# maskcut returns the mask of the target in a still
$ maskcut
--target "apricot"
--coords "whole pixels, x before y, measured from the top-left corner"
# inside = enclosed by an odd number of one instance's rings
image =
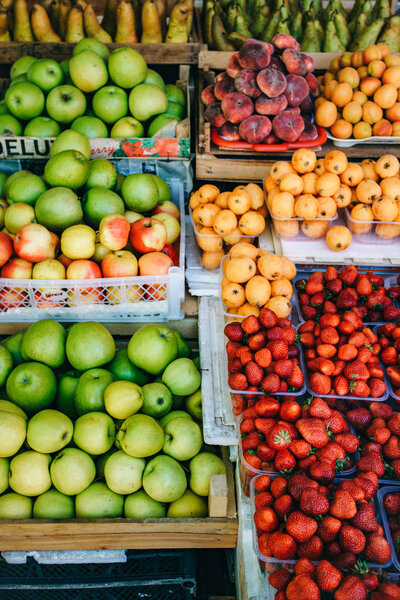
[[[349,83],[344,82],[339,84],[333,91],[332,95],[331,100],[335,105],[339,107],[343,107],[351,101],[353,93],[353,89]]]
[[[358,90],[357,90],[353,92],[353,94],[352,101],[356,102],[362,106],[363,106],[368,99],[368,98],[365,93],[362,92]]]
[[[389,154],[385,154],[378,159],[375,166],[376,173],[382,178],[392,177],[396,176],[399,172],[400,163],[396,156]]]
[[[323,218],[331,219],[335,216],[336,212],[336,208],[337,208],[335,200],[331,197],[317,197],[318,207],[317,218],[325,219]]]
[[[356,68],[356,69],[362,66],[363,64],[363,55],[362,51],[355,51],[352,56],[351,61],[352,66]]]
[[[327,101],[323,96],[320,96],[315,100],[314,105],[314,109],[316,110],[319,106]],[[324,90],[321,90],[321,92],[324,92]]]
[[[356,69],[359,75],[361,81],[367,77],[368,77],[368,70],[367,66],[363,65]]]
[[[228,308],[233,308],[240,307],[246,300],[244,287],[237,283],[231,282],[223,287],[221,294],[222,300]]]
[[[385,55],[383,59],[385,63],[388,68],[393,66],[400,65],[400,56],[395,54],[390,54],[392,53]]]
[[[374,98],[374,102],[384,109],[389,109],[394,105],[397,100],[397,93],[398,95],[397,89],[394,85],[390,84],[384,84],[376,91],[373,97]]]
[[[266,223],[263,215],[258,211],[249,211],[241,216],[239,220],[238,226],[240,231],[245,235],[254,237],[260,235],[264,231]]]
[[[391,121],[399,121],[400,119],[400,102],[397,101],[393,106],[386,110],[385,117]]]
[[[199,188],[198,192],[198,199],[201,204],[206,203],[214,202],[220,193],[220,190],[215,185],[209,184],[205,184]]]
[[[268,175],[264,181],[264,188],[267,193],[271,191],[273,188],[278,187],[278,184],[272,179],[271,175]]]
[[[334,91],[339,84],[339,82],[335,79],[332,80],[326,84],[324,91],[324,95],[325,99],[330,100],[331,100]]]
[[[238,215],[242,215],[250,210],[251,206],[251,198],[249,194],[245,191],[244,187],[242,188],[235,188],[230,195],[228,199],[228,207],[234,214]]]
[[[316,193],[316,183],[318,176],[315,172],[311,172],[313,173],[307,173],[302,176],[303,186],[303,188],[302,192],[306,194],[311,194],[315,195]]]
[[[352,199],[352,193],[350,188],[348,185],[342,184],[337,192],[333,195],[333,199],[334,199],[338,208],[343,208],[349,205]]]
[[[195,208],[192,214],[193,220],[198,223],[205,227],[212,227],[215,220],[221,209],[214,204],[210,203],[208,204],[201,204]]]
[[[283,275],[283,271],[284,265],[281,256],[274,254],[269,253],[259,257],[257,263],[257,267],[259,271],[264,277],[270,281],[277,279]]]
[[[368,96],[373,96],[373,95],[378,89],[381,85],[381,83],[379,79],[375,77],[372,77],[368,76],[364,78],[361,78],[360,85],[360,90]]]
[[[396,177],[389,177],[381,180],[380,185],[383,196],[388,196],[392,198],[397,201],[400,201],[400,180]]]
[[[326,238],[326,243],[329,249],[339,252],[344,250],[350,246],[352,240],[352,236],[350,231],[346,226],[332,226],[327,233]]]
[[[340,180],[338,175],[331,173],[325,173],[318,178],[316,186],[318,195],[323,196],[333,196],[337,192],[340,187]]]
[[[358,204],[352,208],[350,215],[354,222],[350,221],[350,227],[353,233],[360,234],[364,234],[369,232],[372,228],[372,222],[374,218],[372,210],[370,206],[366,204]]]
[[[362,107],[359,103],[355,101],[350,101],[347,105],[343,107],[342,116],[345,120],[353,124],[355,124],[361,120],[362,116]]]
[[[372,136],[372,129],[370,124],[365,122],[366,121],[361,121],[353,126],[353,137],[356,139],[364,139]]]
[[[356,89],[360,82],[360,78],[359,74],[355,68],[348,66],[340,71],[339,70],[338,79],[339,83],[348,83],[352,89]]]
[[[228,264],[225,274],[229,281],[236,283],[245,283],[252,277],[256,274],[256,263],[253,259],[248,256],[236,256],[232,257]]]
[[[282,296],[274,296],[269,299],[265,306],[267,308],[271,310],[276,314],[278,318],[286,318],[290,315],[291,309],[291,303],[286,297]]]
[[[287,257],[286,256],[282,256],[283,264],[284,264],[283,277],[285,277],[290,280],[294,279],[294,276],[295,278],[297,272],[296,267],[293,261]]]
[[[303,179],[299,175],[293,174],[284,174],[279,187],[281,192],[288,192],[295,196],[300,195],[303,191],[304,186]]]
[[[375,168],[376,162],[372,159],[364,159],[360,164],[360,165],[363,170],[365,180],[366,179],[371,179],[377,182],[379,178],[375,170]]]
[[[331,61],[329,67],[329,71],[332,73],[336,74],[340,69],[340,56],[335,56]]]
[[[214,201],[215,205],[219,206],[222,209],[227,209],[228,207],[228,199],[231,193],[232,192],[226,191],[221,193],[220,193],[216,200]]]
[[[217,252],[223,248],[223,242],[222,237],[215,234],[213,228],[209,227],[203,227],[199,230],[199,234],[196,238],[198,245],[203,251],[212,252]]]
[[[280,189],[279,186],[277,186],[271,190],[268,194],[268,202],[270,206],[272,200],[275,196],[276,194],[280,193]]]
[[[339,139],[347,139],[351,137],[353,130],[352,124],[347,121],[343,119],[339,119],[331,126],[331,132],[333,136]]]
[[[373,201],[381,197],[382,195],[381,189],[377,182],[371,179],[364,179],[357,185],[356,192],[356,197],[359,202],[366,204],[372,204]]]
[[[337,107],[333,102],[327,101],[317,107],[315,114],[315,120],[318,125],[329,128],[334,124],[337,118]]]
[[[382,77],[382,83],[385,84],[389,84],[393,85],[396,89],[400,89],[400,65],[393,65],[386,69]]]
[[[229,235],[233,233],[237,226],[237,220],[236,216],[233,212],[228,209],[222,209],[216,216],[213,224],[213,228],[216,233],[222,236]]]
[[[376,45],[372,45],[368,47],[363,51],[363,60],[364,64],[368,64],[374,60],[378,60],[382,59],[382,49]]]
[[[262,188],[257,184],[253,183],[249,183],[243,188],[251,198],[251,210],[259,210],[264,206],[265,202],[264,194]]]
[[[380,79],[384,73],[386,69],[386,66],[383,60],[372,60],[368,65],[368,75],[372,77],[375,77]]]
[[[231,247],[229,251],[229,255],[233,258],[233,257],[244,256],[250,257],[252,260],[256,260],[258,256],[258,248],[249,242],[245,242],[239,241],[238,243]]]
[[[398,209],[397,205],[396,200],[391,197],[387,196],[382,196],[382,197],[374,201],[372,205],[372,211],[375,218],[381,221],[386,222],[392,222],[397,217],[398,213]]]
[[[314,171],[314,173],[318,176],[319,176],[326,172],[325,163],[324,158],[318,158],[317,161]]]
[[[264,306],[271,296],[272,291],[270,282],[266,278],[261,275],[256,275],[247,282],[245,289],[245,293],[247,302],[251,305],[260,308]]]
[[[315,167],[317,159],[316,155],[314,151],[306,148],[302,148],[295,151],[292,157],[291,163],[296,172],[303,174],[308,173],[313,171]]]
[[[280,237],[285,238],[293,238],[297,236],[299,231],[299,221],[295,220],[280,220],[272,219],[275,231]]]
[[[266,218],[268,214],[268,210],[266,204],[264,204],[261,208],[256,211],[258,214],[264,217],[264,219]]]
[[[270,209],[272,216],[283,219],[292,218],[294,215],[294,197],[292,193],[286,192],[280,192],[275,195],[270,203]]]
[[[362,107],[362,118],[365,123],[371,125],[381,120],[383,116],[383,112],[381,107],[376,103],[371,101],[367,101]]]
[[[340,179],[342,183],[352,187],[356,186],[362,181],[364,177],[364,173],[362,168],[360,165],[353,163],[349,163],[349,164],[345,171],[340,175]]]
[[[335,173],[339,175],[344,172],[348,165],[347,155],[343,152],[338,150],[334,150],[327,153],[324,160],[326,171],[330,173]]]
[[[245,240],[251,241],[251,237],[244,237],[242,233],[239,229],[238,227],[229,235],[224,235],[223,237],[223,241],[227,244],[233,247],[233,246],[237,244],[241,241],[247,241]]]
[[[400,137],[400,120],[398,120],[392,123],[392,136],[395,137]]]
[[[241,316],[246,317],[252,315],[258,317],[260,313],[260,309],[255,306],[252,306],[249,302],[245,303],[236,310],[237,314]]]
[[[282,176],[287,173],[296,173],[292,166],[290,162],[284,161],[277,161],[272,165],[270,175],[275,183],[279,184]]]
[[[200,203],[198,197],[197,192],[196,192],[192,194],[189,201],[189,204],[192,210],[194,210]]]
[[[381,51],[381,57],[383,58],[390,54],[390,49],[385,43],[381,42],[380,41],[377,45],[377,46]]]
[[[221,260],[224,255],[224,250],[220,250],[216,252],[203,252],[201,257],[201,261],[203,266],[206,270],[211,270],[219,268]]]
[[[392,126],[390,122],[386,119],[381,119],[381,120],[374,124],[373,127],[372,131],[374,136],[391,136],[392,134]]]
[[[329,83],[329,81],[336,79],[334,74],[329,72],[330,71],[326,71],[324,74],[324,75],[317,77],[318,83],[325,85]]]
[[[318,203],[316,199],[313,195],[309,194],[304,194],[297,197],[294,207],[296,217],[309,220],[317,218],[318,208]]]
[[[340,60],[340,65],[342,68],[347,67],[349,67],[351,64],[352,56],[352,52],[345,52],[341,55]],[[342,71],[339,71],[339,75],[340,73]]]
[[[308,237],[316,239],[322,237],[326,232],[329,226],[329,222],[325,220],[307,220],[302,222],[301,229],[304,235]]]

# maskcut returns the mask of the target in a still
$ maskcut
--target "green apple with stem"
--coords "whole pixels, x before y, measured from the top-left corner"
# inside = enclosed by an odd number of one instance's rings
[[[37,85],[42,90],[47,93],[57,86],[61,85],[64,79],[64,73],[58,62],[52,59],[40,59],[31,64],[27,72],[27,80]]]
[[[116,493],[126,495],[134,492],[138,490],[142,487],[142,477],[146,462],[144,458],[139,458],[133,457],[120,450],[110,456],[105,464],[104,471],[104,475],[107,486]]]
[[[74,394],[75,408],[78,414],[81,415],[95,411],[105,411],[104,400],[104,393],[107,387],[113,380],[113,375],[108,370],[100,368],[92,368],[82,374],[76,386]]]
[[[174,333],[168,328],[162,325],[149,325],[141,328],[133,335],[128,344],[128,356],[130,361],[135,365],[153,375],[157,375],[164,371],[167,365],[176,358],[178,350],[178,345]]]
[[[124,451],[131,456],[139,458],[143,458],[151,456],[157,453],[161,450],[164,443],[164,433],[162,428],[155,419],[147,415],[141,414],[134,414],[123,422],[117,435],[117,439]]]
[[[91,455],[100,455],[108,452],[114,443],[115,433],[115,425],[113,420],[107,413],[94,411],[80,416],[75,422],[73,436],[74,443],[80,448]]]
[[[185,418],[179,417],[172,420],[164,426],[165,441],[163,447],[163,452],[179,461],[184,461],[189,460],[200,452],[203,442],[202,434],[199,425],[192,420]]]
[[[33,507],[33,518],[42,519],[72,519],[75,515],[75,503],[72,497],[61,493],[57,490],[53,488],[38,496],[35,501]]]
[[[145,385],[142,387],[143,397],[143,401],[142,412],[154,418],[158,419],[166,415],[171,410],[173,403],[171,391],[162,383],[154,382]]]
[[[86,109],[86,100],[85,96],[80,89],[72,85],[60,85],[49,92],[46,99],[46,110],[49,117],[60,123],[65,124],[71,123],[76,119],[84,114]]]
[[[6,105],[11,114],[18,119],[26,121],[30,120],[38,116],[43,112],[45,104],[45,99],[42,90],[36,85],[28,81],[16,83],[9,88],[6,93],[5,98]]]
[[[128,97],[125,90],[117,86],[105,86],[95,92],[92,101],[92,106],[94,114],[104,122],[111,125],[128,114]]]
[[[76,518],[115,518],[123,516],[124,497],[110,490],[104,482],[95,482],[82,492],[78,494],[75,500],[76,514]]]
[[[160,502],[173,502],[182,496],[187,487],[187,482],[185,473],[181,465],[170,456],[158,455],[147,463],[143,476],[143,487],[146,493],[152,498]]]
[[[9,484],[14,492],[28,496],[37,496],[47,491],[51,486],[51,480],[49,470],[49,465],[51,461],[51,455],[33,451],[26,451],[14,457],[10,462],[9,479]]]
[[[70,418],[59,411],[52,409],[46,409],[35,414],[28,422],[27,435],[27,443],[35,451],[48,454],[60,451],[64,447],[69,444],[72,438],[74,427]]]
[[[64,448],[61,452],[56,455],[51,464],[50,469],[51,479],[55,488],[60,492],[69,496],[73,496],[85,490],[92,482],[96,474],[96,469],[95,464],[90,456],[85,452],[76,448]]]
[[[130,381],[121,380],[110,383],[104,392],[104,404],[107,411],[114,419],[126,419],[136,413],[142,408],[143,402],[143,395],[142,388],[138,385]]]
[[[44,174],[47,182],[51,187],[66,187],[75,190],[83,186],[86,182],[89,171],[89,161],[81,152],[73,150],[66,150],[49,159],[45,166]]]

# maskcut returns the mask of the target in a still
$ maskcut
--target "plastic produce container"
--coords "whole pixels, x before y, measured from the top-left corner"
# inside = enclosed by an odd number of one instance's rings
[[[377,245],[386,244],[394,244],[400,246],[400,222],[383,222],[378,220],[370,221],[359,221],[352,218],[347,207],[345,209],[345,214],[347,225],[352,232],[353,240],[362,244],[379,244]],[[384,238],[379,235],[380,227],[381,225],[393,228],[396,233],[393,237],[388,238]]]
[[[392,561],[395,568],[400,572],[400,559],[397,554],[393,541],[389,526],[388,519],[384,506],[383,502],[386,494],[400,491],[400,486],[398,482],[394,482],[398,485],[387,485],[379,488],[377,495],[379,509],[382,516],[382,525],[384,529],[386,537],[388,541],[391,548],[392,556]]]

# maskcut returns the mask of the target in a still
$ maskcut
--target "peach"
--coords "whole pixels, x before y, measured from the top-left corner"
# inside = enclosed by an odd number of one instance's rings
[[[215,83],[223,80],[224,79],[230,79],[230,77],[226,71],[219,73],[215,76]]]
[[[228,207],[228,199],[230,195],[231,192],[227,191],[220,193],[215,200],[215,204],[221,208],[222,209],[227,209]]]
[[[397,99],[397,93],[398,95],[397,88],[393,85],[389,83],[383,85],[375,92],[374,97],[374,102],[384,109],[388,109],[392,107],[395,103]]]
[[[363,66],[363,55],[362,51],[354,51],[351,58],[351,65],[357,69],[358,68],[362,66]]]
[[[300,109],[302,113],[312,113],[314,108],[314,101],[313,96],[310,92],[305,99],[304,99],[300,105]]]
[[[278,114],[286,109],[288,104],[286,96],[282,95],[274,98],[268,98],[264,96],[259,97],[255,102],[255,108],[256,112],[262,115],[274,115]]]
[[[272,56],[271,61],[269,66],[272,68],[285,72],[286,70],[284,64],[280,58],[279,56],[275,55],[276,56]]]
[[[333,79],[325,86],[324,95],[326,99],[331,100],[333,93],[336,88],[339,84],[337,80]]]
[[[385,114],[386,118],[390,120],[391,121],[399,121],[400,119],[400,102],[396,102],[393,106],[388,109],[386,109],[386,113]]]
[[[273,45],[252,39],[247,41],[240,49],[238,55],[238,61],[241,67],[245,69],[251,69],[259,71],[265,68],[269,65],[273,51]]]
[[[242,93],[250,97],[255,98],[260,97],[261,93],[256,81],[256,72],[250,69],[242,69],[235,77],[234,82],[234,86],[238,92]]]
[[[310,89],[314,95],[318,95],[318,83],[317,79],[313,73],[307,73],[306,77],[305,78],[308,84]]]
[[[396,217],[398,213],[398,209],[396,201],[391,197],[387,196],[383,196],[372,203],[372,211],[375,218],[381,221],[388,222],[393,222]]]
[[[373,96],[374,94],[378,89],[381,85],[381,83],[379,79],[375,77],[372,77],[368,76],[366,77],[361,79],[360,86],[360,90],[368,96]]]
[[[220,207],[211,203],[207,203],[205,204],[201,204],[193,210],[192,215],[194,222],[200,224],[204,227],[212,227],[216,217],[221,211]]]
[[[288,48],[284,50],[281,56],[281,59],[285,65],[288,73],[300,75],[306,75],[307,71],[306,63],[296,50],[292,48]]]
[[[223,242],[222,237],[215,235],[214,229],[207,227],[202,227],[198,232],[203,235],[195,237],[199,246],[203,251],[212,252],[217,252],[223,248]]]
[[[394,85],[397,89],[400,88],[400,65],[395,65],[386,69],[386,70],[383,74],[382,79],[382,83],[385,84],[390,84]]]
[[[331,99],[334,104],[339,107],[343,107],[352,100],[353,91],[351,85],[346,82],[342,82],[344,83],[339,83],[333,91]]]
[[[348,66],[340,70],[338,74],[338,79],[339,83],[348,83],[353,89],[357,88],[360,82],[360,78],[358,73],[356,69],[352,67]]]
[[[392,136],[395,137],[400,137],[400,120],[398,120],[392,123]]]
[[[314,140],[318,137],[318,131],[315,125],[308,120],[304,117],[303,119],[305,126],[303,131],[300,135],[298,139],[299,142],[302,142]]]
[[[342,68],[351,66],[352,52],[345,52],[341,55],[340,60],[340,65]]]
[[[361,121],[355,125],[353,129],[353,137],[356,139],[364,139],[372,136],[372,129],[370,124],[365,122],[366,121]]]
[[[270,119],[266,116],[258,115],[252,115],[242,120],[239,126],[239,133],[242,138],[246,141],[254,144],[262,142],[269,134],[271,132],[272,126]]]
[[[390,53],[390,49],[385,43],[381,42],[380,41],[377,45],[377,46],[381,51],[381,57],[383,58],[389,55]]]
[[[368,98],[365,93],[362,92],[358,90],[357,90],[353,92],[353,96],[352,101],[357,102],[362,106],[362,104],[363,106],[368,99]]]
[[[257,74],[257,83],[260,89],[266,96],[270,98],[274,98],[281,95],[285,90],[287,86],[285,75],[280,71],[276,69],[270,67],[262,70]]]
[[[318,106],[318,107],[315,113],[315,119],[317,124],[323,127],[331,127],[335,122],[337,118],[337,106],[332,102],[328,101]]]
[[[237,141],[241,140],[241,137],[239,133],[239,125],[228,122],[225,122],[219,129],[219,135],[225,139],[229,140],[230,141]]]
[[[382,49],[380,48],[376,45],[372,45],[368,47],[363,51],[363,59],[364,63],[368,65],[368,64],[374,60],[381,60],[382,58]]]
[[[238,92],[233,92],[226,95],[223,99],[221,105],[223,113],[228,121],[232,123],[239,123],[253,113],[254,106],[252,100],[247,96]]]
[[[343,107],[342,116],[345,120],[353,124],[354,124],[360,121],[362,117],[362,106],[355,101],[351,101]]]
[[[272,43],[276,48],[280,49],[293,48],[298,51],[300,50],[300,45],[295,39],[295,38],[290,35],[282,33],[278,33],[280,34],[275,35],[273,39],[272,38]]]
[[[396,66],[396,65],[400,65],[400,56],[396,54],[391,54],[385,55],[383,59],[387,67]]]
[[[380,106],[375,103],[371,101],[367,101],[362,107],[362,117],[364,122],[371,125],[381,120],[383,116],[383,112]]]
[[[374,136],[391,136],[392,134],[392,126],[390,122],[386,119],[381,119],[381,120],[377,122],[373,125],[373,129],[372,131]]]
[[[312,57],[307,54],[303,53],[300,53],[301,58],[305,61],[308,75],[309,74],[311,74],[314,72],[315,68],[315,63]]]
[[[287,110],[275,116],[272,122],[272,127],[275,135],[279,138],[290,143],[296,141],[304,129],[304,121],[301,116],[290,111]],[[294,75],[291,77],[299,77]]]
[[[368,75],[372,77],[375,77],[381,79],[386,69],[386,66],[383,60],[372,60],[368,65]]]
[[[224,114],[220,103],[215,103],[208,106],[207,107],[204,113],[205,120],[209,122],[213,126],[217,127],[221,127],[227,120]]]
[[[318,205],[318,209],[317,218],[327,218],[329,219],[334,217],[336,213],[336,204],[335,200],[331,197],[317,197]]]
[[[203,103],[207,106],[217,102],[217,100],[214,94],[214,85],[210,85],[203,89],[203,90],[201,94],[201,99]]]
[[[329,67],[329,71],[335,74],[340,70],[340,56],[335,56],[331,61]]]
[[[307,96],[309,92],[309,87],[305,79],[299,75],[293,74],[288,74],[286,78],[287,85],[284,94],[288,101],[289,106],[299,106],[302,102]]]
[[[351,137],[353,129],[352,124],[347,121],[343,119],[338,119],[331,127],[331,132],[333,136],[339,139],[347,139]]]
[[[359,75],[361,81],[367,77],[368,77],[368,69],[366,65],[363,65],[356,69]]]
[[[222,100],[227,94],[235,91],[234,79],[227,77],[216,82],[214,89],[214,95],[218,100]]]
[[[229,60],[226,72],[230,77],[234,78],[239,71],[241,70],[241,66],[238,60],[238,52],[232,54]]]

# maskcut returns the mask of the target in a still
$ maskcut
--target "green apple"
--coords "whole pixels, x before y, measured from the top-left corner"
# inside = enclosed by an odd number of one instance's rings
[[[185,402],[185,407],[188,412],[198,421],[202,421],[202,397],[201,388],[192,394],[186,397]]]
[[[78,416],[75,408],[74,395],[76,386],[80,377],[80,373],[70,370],[63,374],[59,380],[58,385],[56,401],[56,408],[72,419],[74,419]]]
[[[207,517],[208,511],[208,506],[206,501],[201,497],[192,492],[190,489],[187,489],[181,497],[170,504],[167,513],[167,517],[172,518],[198,518]]]
[[[0,494],[2,494],[8,489],[9,485],[9,460],[6,458],[0,458]]]
[[[7,90],[5,97],[6,106],[12,115],[19,119],[25,120],[29,120],[40,115],[43,111],[45,103],[44,95],[41,89],[31,82],[21,82],[15,84]]]
[[[108,68],[110,76],[113,82],[118,86],[125,89],[130,89],[144,81],[147,74],[147,66],[146,62],[140,53],[131,48],[125,47],[121,47],[114,50],[108,57]]]
[[[68,332],[66,346],[66,353],[71,366],[79,371],[84,371],[88,369],[101,366],[113,360],[115,353],[115,343],[113,338],[109,331],[101,324],[93,321],[75,323]]]
[[[135,366],[128,358],[128,352],[127,348],[122,348],[117,351],[113,360],[107,367],[114,375],[116,380],[126,380],[136,384],[142,386],[149,381],[149,375],[144,371]]]
[[[56,455],[51,464],[50,469],[51,479],[55,488],[62,493],[71,496],[78,494],[87,488],[93,480],[96,474],[96,469],[95,464],[89,455],[85,452],[79,449],[73,448],[64,448],[61,452]]]
[[[21,136],[23,129],[21,123],[13,116],[9,114],[2,114],[0,117],[0,135],[4,136],[8,136],[12,135],[17,136]]]
[[[155,419],[147,415],[141,414],[135,414],[124,421],[121,426],[117,435],[117,439],[124,451],[131,456],[138,458],[142,458],[152,456],[160,451],[164,443],[164,433],[162,428]]]
[[[172,393],[178,396],[186,396],[195,392],[201,386],[201,376],[191,359],[185,358],[178,358],[169,364],[163,373],[162,378],[163,383],[170,389]]]
[[[50,406],[55,397],[57,388],[56,378],[53,372],[47,365],[37,362],[27,362],[19,365],[13,369],[6,382],[7,397],[21,408],[29,413],[35,413]]]
[[[115,86],[105,86],[98,90],[94,95],[92,101],[92,107],[95,115],[105,123],[112,124],[124,117],[128,114],[128,97],[126,93],[122,88]]]
[[[179,332],[175,331],[174,331],[178,344],[178,358],[190,358],[191,356],[191,350],[188,344],[184,339]]]
[[[124,214],[125,217],[129,222],[131,224],[143,218],[143,215],[134,211],[132,211],[126,210]]]
[[[165,114],[169,116],[173,116],[174,117],[179,121],[180,121],[184,118],[186,110],[185,111],[185,106],[176,102],[168,100],[168,106]]]
[[[4,346],[0,346],[0,388],[4,385],[7,379],[13,368],[13,359],[11,354],[9,350]]]
[[[6,347],[12,355],[13,361],[15,365],[21,364],[23,361],[19,350],[20,344],[23,334],[23,332],[18,332],[4,339],[0,343],[0,345]]]
[[[117,518],[123,516],[123,511],[124,499],[122,495],[117,494],[109,489],[105,483],[97,482],[92,484],[85,490],[77,495],[75,500],[76,514],[76,518]]]
[[[117,172],[115,167],[112,162],[104,158],[98,158],[90,161],[89,174],[86,184],[87,189],[98,187],[106,188],[112,190],[116,186],[117,180]]]
[[[140,138],[144,137],[144,128],[141,122],[136,119],[130,116],[126,116],[118,120],[113,126],[110,133],[110,137],[113,138],[129,139],[132,138]]]
[[[40,196],[35,205],[34,213],[36,216],[37,222],[54,232],[61,232],[69,227],[80,223],[83,218],[83,212],[81,203],[74,191],[66,187],[52,187]]]
[[[166,509],[164,505],[150,497],[144,490],[139,490],[125,497],[124,514],[125,518],[149,519],[150,518],[162,518],[166,516]]]
[[[176,122],[177,118],[173,115],[161,114],[153,119],[148,127],[147,133],[147,137],[154,137],[158,131],[167,125],[172,122]]]
[[[23,416],[8,411],[4,411],[0,406],[0,457],[5,458],[12,456],[18,452],[25,440],[27,425],[26,420]]]
[[[7,207],[4,216],[4,225],[8,231],[12,234],[16,234],[23,226],[27,224],[36,222],[35,213],[34,207],[29,204],[21,202],[18,202]]]
[[[146,467],[143,474],[143,487],[146,493],[152,498],[160,502],[173,502],[182,496],[187,487],[187,482],[185,473],[181,465],[175,460],[169,456],[162,455],[158,455],[147,463]]]
[[[106,45],[96,39],[92,38],[83,38],[74,46],[72,54],[75,56],[85,50],[90,50],[97,53],[98,55],[102,57],[104,61],[107,61],[108,57],[110,53]]]
[[[50,455],[33,451],[26,451],[14,457],[10,463],[9,480],[9,484],[14,492],[28,496],[37,496],[47,491],[51,486],[51,480],[49,470],[49,466],[51,459]]]
[[[176,418],[185,418],[191,420],[193,420],[191,415],[187,412],[180,410],[173,410],[167,414],[159,420],[160,425],[164,428],[171,421]]]
[[[89,161],[79,151],[71,150],[66,150],[49,159],[45,166],[44,174],[46,180],[51,187],[67,187],[74,190],[83,186],[86,182],[89,171]]]
[[[65,82],[71,83],[69,75],[69,59],[65,59],[59,63],[64,75],[64,78]],[[74,49],[75,51],[75,46]]]
[[[202,434],[199,425],[190,419],[178,417],[172,420],[164,426],[165,441],[163,447],[163,452],[175,459],[181,461],[189,460],[200,452],[203,442]]]
[[[0,115],[9,114],[9,112],[8,110],[4,99],[3,99],[1,100],[0,101]]]
[[[73,437],[74,443],[80,448],[91,455],[99,455],[108,452],[114,443],[115,431],[115,426],[111,417],[103,412],[98,412],[94,411],[85,414],[81,416],[75,421]]]
[[[143,394],[143,401],[142,412],[154,418],[158,419],[166,415],[172,409],[172,396],[170,391],[163,383],[153,382],[143,386],[142,390]]]
[[[104,393],[104,403],[107,411],[114,419],[126,419],[136,413],[142,408],[143,402],[143,396],[142,389],[135,383],[128,381],[121,380],[112,382],[106,389]]]
[[[128,209],[139,212],[139,213],[151,211],[157,205],[159,196],[157,184],[151,174],[134,173],[127,176],[122,184],[121,193],[125,203]]]
[[[23,135],[27,137],[56,137],[60,132],[60,127],[58,123],[54,120],[48,117],[44,116],[38,116],[31,120],[27,123],[24,130]]]
[[[33,518],[42,519],[72,519],[75,515],[75,504],[74,499],[61,493],[55,489],[51,489],[40,495],[35,501],[33,507]]]
[[[88,93],[93,92],[104,86],[107,83],[108,77],[107,67],[105,61],[95,52],[91,50],[83,50],[69,60],[69,69],[70,77],[75,86],[82,91]]]
[[[99,119],[97,117],[84,115],[77,118],[71,123],[71,129],[80,133],[84,135],[88,138],[108,138],[108,131],[106,125]]]
[[[160,177],[154,174],[152,174],[152,176],[157,186],[158,190],[158,203],[162,205],[163,202],[167,201],[171,201],[172,197],[171,189],[170,187],[166,181]]]
[[[3,412],[14,414],[21,416],[27,423],[28,419],[28,418],[26,414],[22,409],[12,402],[8,400],[0,400],[0,411]]]
[[[143,83],[150,83],[156,85],[165,91],[165,83],[161,75],[152,69],[148,68],[146,77]]]
[[[162,325],[149,325],[141,328],[133,335],[128,344],[128,357],[131,362],[140,368],[156,376],[163,371],[167,365],[173,361],[177,356],[178,346],[175,335],[170,329]]]
[[[32,64],[38,61],[38,59],[30,56],[22,56],[16,60],[13,64],[10,71],[10,77],[12,80],[24,73],[26,73],[31,65]]]
[[[86,371],[82,374],[76,386],[74,396],[75,404],[75,408],[78,414],[81,415],[95,411],[104,411],[104,392],[107,387],[113,380],[113,375],[107,370],[100,368],[94,368]]]
[[[184,92],[177,86],[173,84],[167,84],[165,89],[168,100],[169,101],[175,102],[184,106],[186,105],[186,100]]]
[[[26,203],[34,206],[40,195],[46,191],[47,187],[42,178],[37,175],[30,173],[20,173],[19,177],[15,178],[13,182],[7,187],[7,200],[9,204],[20,202]]]
[[[117,447],[112,447],[109,451],[102,455],[97,458],[95,463],[96,465],[96,478],[99,479],[104,479],[104,471],[105,465],[107,461],[110,456],[118,451]]]
[[[144,458],[139,458],[133,457],[120,450],[109,457],[105,465],[104,471],[104,475],[107,486],[116,493],[126,495],[134,492],[138,490],[142,487],[142,477],[146,462]]]
[[[32,516],[32,498],[12,492],[10,492],[0,496],[0,519],[30,519]]]
[[[210,452],[201,452],[190,461],[190,477],[189,484],[192,491],[201,496],[208,496],[209,492],[210,479],[211,475],[226,474],[226,468],[224,463],[221,458]]]
[[[26,73],[22,73],[17,76],[13,79],[11,79],[8,90],[9,89],[17,83],[27,82],[28,81],[27,76],[27,71]]]
[[[36,61],[29,66],[27,73],[27,79],[36,85],[46,93],[50,91],[57,86],[62,84],[64,77],[63,71],[59,64],[54,59],[42,59]]]
[[[165,92],[161,88],[156,85],[147,83],[142,83],[133,88],[128,99],[130,112],[132,116],[140,121],[145,121],[154,116],[166,112],[168,105],[168,100]]]
[[[27,435],[27,443],[33,450],[43,453],[53,453],[59,451],[71,441],[74,428],[72,421],[65,415],[59,411],[51,409],[46,409],[35,414],[28,422]]]
[[[104,217],[110,214],[117,214],[124,215],[125,209],[124,202],[118,194],[109,189],[102,187],[93,187],[85,193],[82,199],[83,212],[85,217],[85,221],[94,228],[98,229],[100,222]]]
[[[62,366],[66,359],[65,348],[66,332],[63,326],[55,320],[40,320],[29,327],[24,333],[22,338],[20,347],[21,355],[24,360],[30,360],[44,363],[50,367],[55,368]]]
[[[50,91],[46,99],[46,109],[49,117],[60,123],[66,124],[70,123],[85,113],[86,107],[86,99],[81,90],[71,85],[61,85]]]
[[[6,180],[3,184],[3,193],[2,197],[7,197],[9,186],[22,174],[32,173],[28,170],[21,170],[15,172],[8,176]]]
[[[4,172],[0,172],[0,198],[2,198],[4,197],[3,188],[8,177],[8,173]]]
[[[198,356],[193,359],[193,362],[198,371],[200,372],[201,368],[201,365],[200,356]]]
[[[60,133],[53,143],[50,149],[50,157],[54,157],[61,152],[68,150],[75,150],[80,152],[85,158],[89,160],[91,156],[91,149],[89,141],[86,136],[71,129],[67,129]]]

